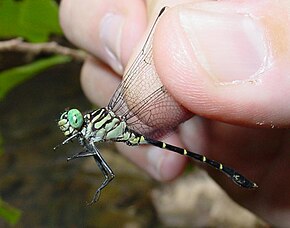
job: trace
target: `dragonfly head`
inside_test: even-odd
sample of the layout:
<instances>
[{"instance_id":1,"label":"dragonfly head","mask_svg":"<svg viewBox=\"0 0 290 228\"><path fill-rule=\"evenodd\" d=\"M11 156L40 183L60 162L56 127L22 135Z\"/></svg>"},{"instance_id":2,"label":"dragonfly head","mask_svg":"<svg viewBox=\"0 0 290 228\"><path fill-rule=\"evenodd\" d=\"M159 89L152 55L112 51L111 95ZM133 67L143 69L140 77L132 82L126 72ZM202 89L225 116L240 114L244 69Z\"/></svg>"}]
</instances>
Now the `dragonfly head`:
<instances>
[{"instance_id":1,"label":"dragonfly head","mask_svg":"<svg viewBox=\"0 0 290 228\"><path fill-rule=\"evenodd\" d=\"M60 116L60 120L58 121L58 125L60 129L64 134L65 136L69 137L78 133L82 127L84 122L84 118L82 113L77 109L71 109L66 111Z\"/></svg>"}]
</instances>

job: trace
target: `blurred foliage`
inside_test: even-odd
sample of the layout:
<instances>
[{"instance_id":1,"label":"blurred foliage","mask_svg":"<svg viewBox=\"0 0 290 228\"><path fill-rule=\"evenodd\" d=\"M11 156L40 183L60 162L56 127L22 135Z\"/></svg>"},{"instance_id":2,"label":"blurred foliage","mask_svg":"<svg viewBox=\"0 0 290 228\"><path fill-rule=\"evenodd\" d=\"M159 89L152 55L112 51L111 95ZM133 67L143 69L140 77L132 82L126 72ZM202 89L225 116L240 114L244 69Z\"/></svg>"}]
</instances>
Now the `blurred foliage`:
<instances>
[{"instance_id":1,"label":"blurred foliage","mask_svg":"<svg viewBox=\"0 0 290 228\"><path fill-rule=\"evenodd\" d=\"M4 219L9 225L15 225L19 220L21 216L21 212L20 210L13 207L7 203L5 202L0 198L0 217Z\"/></svg>"},{"instance_id":2,"label":"blurred foliage","mask_svg":"<svg viewBox=\"0 0 290 228\"><path fill-rule=\"evenodd\" d=\"M23 66L17 67L0 72L0 100L4 98L5 96L11 89L20 84L24 81L36 75L40 72L48 68L57 64L69 62L71 58L66 56L53 56L48 58L35 61L29 64Z\"/></svg>"},{"instance_id":3,"label":"blurred foliage","mask_svg":"<svg viewBox=\"0 0 290 228\"><path fill-rule=\"evenodd\" d=\"M52 0L43 0L39 1L31 0L24 0L20 1L10 0L2 0L0 3L0 37L5 39L15 37L22 37L28 41L33 42L43 42L48 41L51 34L62 34L58 18L58 6L56 2Z\"/></svg>"},{"instance_id":4,"label":"blurred foliage","mask_svg":"<svg viewBox=\"0 0 290 228\"><path fill-rule=\"evenodd\" d=\"M51 0L38 0L40 1L32 0L0 0L0 40L11 39L17 37L21 37L30 42L44 42L49 41L51 35L63 35L59 24L58 13L58 6L57 1ZM51 56L42 59L34 60L34 62L21 66L16 67L0 72L0 100L4 98L7 93L16 86L20 84L50 67L70 61L71 58L64 56ZM9 225L13 225L17 223L21 215L21 211L11 206L0 198L0 218L3 218ZM3 140L0 133L0 156L3 152Z\"/></svg>"},{"instance_id":5,"label":"blurred foliage","mask_svg":"<svg viewBox=\"0 0 290 228\"><path fill-rule=\"evenodd\" d=\"M61 35L62 33L59 23L58 14L58 5L56 1L50 0L43 0L39 1L31 0L24 0L20 1L10 0L2 0L0 3L0 38L3 39L21 37L31 42L44 42L49 40L49 36L53 34ZM50 57L30 63L25 66L21 66L4 71L0 73L0 100L12 89L16 86L36 75L47 68L57 64L61 64L68 61L70 58L57 56L59 57Z\"/></svg>"}]
</instances>

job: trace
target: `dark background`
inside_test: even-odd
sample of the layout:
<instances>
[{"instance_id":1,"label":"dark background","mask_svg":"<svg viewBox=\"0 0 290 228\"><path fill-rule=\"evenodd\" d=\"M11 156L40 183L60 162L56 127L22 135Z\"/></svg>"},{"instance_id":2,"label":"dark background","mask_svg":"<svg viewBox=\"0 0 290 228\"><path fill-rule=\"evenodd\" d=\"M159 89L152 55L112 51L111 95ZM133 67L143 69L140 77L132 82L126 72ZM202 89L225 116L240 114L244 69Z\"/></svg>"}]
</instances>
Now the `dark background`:
<instances>
[{"instance_id":1,"label":"dark background","mask_svg":"<svg viewBox=\"0 0 290 228\"><path fill-rule=\"evenodd\" d=\"M52 148L65 139L57 126L57 121L62 111L67 107L75 107L81 110L88 110L93 107L84 96L80 88L79 77L81 64L73 62L69 64L60 65L46 71L12 90L0 104L0 129L4 143L4 153L0 158L0 194L5 201L23 211L19 225L25 226L99 226L119 225L131 223L142 225L158 224L149 195L149 190L153 183L147 176L119 155L114 149L114 145L98 145L117 175L115 179L102 193L100 200L97 204L87 207L86 203L90 201L95 191L101 182L102 176L92 158L81 159L67 162L65 158L81 150L77 142L60 147L55 152ZM7 59L9 55L12 59L15 54L6 54ZM0 226L7 224L0 219Z\"/></svg>"}]
</instances>

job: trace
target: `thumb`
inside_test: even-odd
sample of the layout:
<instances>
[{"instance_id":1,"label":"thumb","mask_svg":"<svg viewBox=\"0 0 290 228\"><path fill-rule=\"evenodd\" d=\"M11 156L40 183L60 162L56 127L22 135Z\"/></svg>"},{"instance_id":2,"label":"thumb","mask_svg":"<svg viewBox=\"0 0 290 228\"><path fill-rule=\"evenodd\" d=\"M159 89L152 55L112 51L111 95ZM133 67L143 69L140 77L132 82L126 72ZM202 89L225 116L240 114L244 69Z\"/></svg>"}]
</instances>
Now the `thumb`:
<instances>
[{"instance_id":1,"label":"thumb","mask_svg":"<svg viewBox=\"0 0 290 228\"><path fill-rule=\"evenodd\" d=\"M236 124L253 126L260 125L267 127L290 127L290 48L290 34L289 1L212 1L200 3L183 5L179 7L169 9L161 19L156 31L153 46L153 56L156 69L162 82L175 99L190 111L199 115L220 121Z\"/></svg>"}]
</instances>

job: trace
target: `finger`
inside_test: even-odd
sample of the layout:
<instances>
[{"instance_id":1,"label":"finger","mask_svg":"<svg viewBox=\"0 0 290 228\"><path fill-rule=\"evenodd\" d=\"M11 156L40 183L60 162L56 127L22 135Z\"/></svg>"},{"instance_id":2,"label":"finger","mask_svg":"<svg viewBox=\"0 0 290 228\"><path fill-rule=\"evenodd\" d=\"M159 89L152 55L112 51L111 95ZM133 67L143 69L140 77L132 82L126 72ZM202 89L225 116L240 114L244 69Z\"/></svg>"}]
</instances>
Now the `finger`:
<instances>
[{"instance_id":1,"label":"finger","mask_svg":"<svg viewBox=\"0 0 290 228\"><path fill-rule=\"evenodd\" d=\"M156 29L153 47L153 56L157 71L164 85L179 103L196 114L224 122L253 126L260 125L268 127L290 127L290 108L289 104L290 86L290 67L289 63L290 51L289 47L290 41L289 1L278 2L274 1L211 1L202 3L188 4L169 9L162 17Z\"/></svg>"},{"instance_id":2,"label":"finger","mask_svg":"<svg viewBox=\"0 0 290 228\"><path fill-rule=\"evenodd\" d=\"M101 59L112 67L119 74L123 73L123 66L125 66L133 49L143 33L146 26L146 15L145 6L143 1L129 0L118 0L102 1L88 0L84 1L80 0L76 0L72 1L68 0L61 1L60 16L61 25L68 39L75 44Z\"/></svg>"},{"instance_id":3,"label":"finger","mask_svg":"<svg viewBox=\"0 0 290 228\"><path fill-rule=\"evenodd\" d=\"M85 94L89 99L93 103L99 106L99 107L103 107L107 105L111 97L121 80L108 66L104 64L99 61L97 61L93 58L88 58L85 62L82 69L81 74L81 84Z\"/></svg>"}]
</instances>

